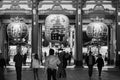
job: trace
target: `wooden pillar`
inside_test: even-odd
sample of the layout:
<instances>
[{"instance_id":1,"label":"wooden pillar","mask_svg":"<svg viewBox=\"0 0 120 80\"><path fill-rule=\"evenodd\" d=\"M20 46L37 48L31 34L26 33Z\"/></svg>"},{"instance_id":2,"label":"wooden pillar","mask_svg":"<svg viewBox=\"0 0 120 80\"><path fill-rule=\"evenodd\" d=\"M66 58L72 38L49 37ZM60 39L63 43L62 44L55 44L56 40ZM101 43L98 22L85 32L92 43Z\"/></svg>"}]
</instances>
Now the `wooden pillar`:
<instances>
[{"instance_id":1,"label":"wooden pillar","mask_svg":"<svg viewBox=\"0 0 120 80\"><path fill-rule=\"evenodd\" d=\"M83 63L82 54L82 4L82 0L81 1L81 4L80 4L79 3L80 0L77 0L77 6L76 17L76 21L75 34L75 63L76 67L82 67ZM78 5L81 5L81 6L80 6Z\"/></svg>"},{"instance_id":2,"label":"wooden pillar","mask_svg":"<svg viewBox=\"0 0 120 80\"><path fill-rule=\"evenodd\" d=\"M111 32L110 45L110 63L112 66L115 62L115 48L114 44L115 38L115 26L111 24Z\"/></svg>"},{"instance_id":3,"label":"wooden pillar","mask_svg":"<svg viewBox=\"0 0 120 80\"><path fill-rule=\"evenodd\" d=\"M110 50L110 46L112 44L110 44L111 32L111 27L110 29L111 26L109 24L108 28L108 32L107 41L108 51L107 49L108 53L108 60L107 64L110 65L110 52L111 54Z\"/></svg>"},{"instance_id":4,"label":"wooden pillar","mask_svg":"<svg viewBox=\"0 0 120 80\"><path fill-rule=\"evenodd\" d=\"M116 2L116 6L117 4L116 9L116 66L120 66L120 11L118 7L119 3L120 2ZM119 0L115 0L117 1Z\"/></svg>"},{"instance_id":5,"label":"wooden pillar","mask_svg":"<svg viewBox=\"0 0 120 80\"><path fill-rule=\"evenodd\" d=\"M39 58L41 61L42 55L42 25L41 23L39 27L37 28L39 28L38 31L39 29L38 33L39 37L38 35L38 48Z\"/></svg>"},{"instance_id":6,"label":"wooden pillar","mask_svg":"<svg viewBox=\"0 0 120 80\"><path fill-rule=\"evenodd\" d=\"M32 0L32 53L38 53L38 25L39 27L38 20L38 16L39 18L38 13L38 4L37 0Z\"/></svg>"},{"instance_id":7,"label":"wooden pillar","mask_svg":"<svg viewBox=\"0 0 120 80\"><path fill-rule=\"evenodd\" d=\"M3 54L4 52L4 41L5 37L4 39L5 35L4 36L5 31L4 33L5 29L1 22L0 23L0 49L2 52Z\"/></svg>"}]
</instances>

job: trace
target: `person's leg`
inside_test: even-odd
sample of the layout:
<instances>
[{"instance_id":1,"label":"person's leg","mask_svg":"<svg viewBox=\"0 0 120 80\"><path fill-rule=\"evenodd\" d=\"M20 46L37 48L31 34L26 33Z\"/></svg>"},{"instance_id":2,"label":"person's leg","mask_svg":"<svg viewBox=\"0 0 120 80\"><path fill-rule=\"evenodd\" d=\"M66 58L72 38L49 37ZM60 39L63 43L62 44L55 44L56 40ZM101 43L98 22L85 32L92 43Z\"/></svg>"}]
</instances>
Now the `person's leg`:
<instances>
[{"instance_id":1,"label":"person's leg","mask_svg":"<svg viewBox=\"0 0 120 80\"><path fill-rule=\"evenodd\" d=\"M21 67L16 67L16 70L17 80L21 80Z\"/></svg>"},{"instance_id":2,"label":"person's leg","mask_svg":"<svg viewBox=\"0 0 120 80\"><path fill-rule=\"evenodd\" d=\"M88 69L89 77L92 77L93 67L94 66L89 66Z\"/></svg>"},{"instance_id":3,"label":"person's leg","mask_svg":"<svg viewBox=\"0 0 120 80\"><path fill-rule=\"evenodd\" d=\"M33 68L34 80L36 80L35 68Z\"/></svg>"},{"instance_id":4,"label":"person's leg","mask_svg":"<svg viewBox=\"0 0 120 80\"><path fill-rule=\"evenodd\" d=\"M99 77L101 76L102 67L98 67Z\"/></svg>"},{"instance_id":5,"label":"person's leg","mask_svg":"<svg viewBox=\"0 0 120 80\"><path fill-rule=\"evenodd\" d=\"M37 80L37 72L35 67L35 76L36 80Z\"/></svg>"},{"instance_id":6,"label":"person's leg","mask_svg":"<svg viewBox=\"0 0 120 80\"><path fill-rule=\"evenodd\" d=\"M52 76L53 80L57 80L56 77L56 69L53 69L52 72Z\"/></svg>"},{"instance_id":7,"label":"person's leg","mask_svg":"<svg viewBox=\"0 0 120 80\"><path fill-rule=\"evenodd\" d=\"M16 71L16 76L17 80L18 80L18 76L17 78L18 74L17 67L15 67Z\"/></svg>"},{"instance_id":8,"label":"person's leg","mask_svg":"<svg viewBox=\"0 0 120 80\"><path fill-rule=\"evenodd\" d=\"M62 73L62 77L65 78L66 78L66 68L63 68L62 72L63 71Z\"/></svg>"},{"instance_id":9,"label":"person's leg","mask_svg":"<svg viewBox=\"0 0 120 80\"><path fill-rule=\"evenodd\" d=\"M3 68L0 67L0 80L4 80L4 72Z\"/></svg>"},{"instance_id":10,"label":"person's leg","mask_svg":"<svg viewBox=\"0 0 120 80\"><path fill-rule=\"evenodd\" d=\"M58 68L57 74L57 78L61 78L61 68Z\"/></svg>"},{"instance_id":11,"label":"person's leg","mask_svg":"<svg viewBox=\"0 0 120 80\"><path fill-rule=\"evenodd\" d=\"M38 68L36 68L36 76L37 80L39 80L38 72Z\"/></svg>"},{"instance_id":12,"label":"person's leg","mask_svg":"<svg viewBox=\"0 0 120 80\"><path fill-rule=\"evenodd\" d=\"M21 80L22 76L22 67L19 68L20 72L19 70L20 74L19 72L20 76L20 80Z\"/></svg>"},{"instance_id":13,"label":"person's leg","mask_svg":"<svg viewBox=\"0 0 120 80\"><path fill-rule=\"evenodd\" d=\"M47 70L47 80L51 80L52 72L52 71L49 67Z\"/></svg>"}]
</instances>

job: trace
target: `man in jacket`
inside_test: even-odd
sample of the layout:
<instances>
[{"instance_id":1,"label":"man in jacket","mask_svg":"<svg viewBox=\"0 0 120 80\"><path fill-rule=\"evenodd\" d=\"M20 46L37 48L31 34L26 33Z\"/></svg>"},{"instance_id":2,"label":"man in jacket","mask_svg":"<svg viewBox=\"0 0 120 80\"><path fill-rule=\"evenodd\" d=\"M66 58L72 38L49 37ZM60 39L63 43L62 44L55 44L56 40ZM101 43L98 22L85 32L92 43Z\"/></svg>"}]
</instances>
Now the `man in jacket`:
<instances>
[{"instance_id":1,"label":"man in jacket","mask_svg":"<svg viewBox=\"0 0 120 80\"><path fill-rule=\"evenodd\" d=\"M47 71L47 79L50 80L51 80L52 77L54 79L52 80L56 80L56 73L58 66L60 63L60 61L58 57L54 55L54 51L55 50L51 49L49 51L49 56L46 58L45 63L45 68Z\"/></svg>"},{"instance_id":2,"label":"man in jacket","mask_svg":"<svg viewBox=\"0 0 120 80\"><path fill-rule=\"evenodd\" d=\"M93 67L95 63L95 57L93 56L91 51L90 51L88 56L86 57L86 61L88 68L88 72L90 80L91 80L92 75L93 71Z\"/></svg>"},{"instance_id":3,"label":"man in jacket","mask_svg":"<svg viewBox=\"0 0 120 80\"><path fill-rule=\"evenodd\" d=\"M101 76L102 67L104 66L104 61L102 57L102 54L98 54L98 57L96 61L98 69L99 75L100 78Z\"/></svg>"},{"instance_id":4,"label":"man in jacket","mask_svg":"<svg viewBox=\"0 0 120 80\"><path fill-rule=\"evenodd\" d=\"M19 47L18 46L17 53L14 57L13 59L15 63L16 72L17 78L17 80L21 80L22 65L23 59L23 58L21 54L21 48Z\"/></svg>"}]
</instances>

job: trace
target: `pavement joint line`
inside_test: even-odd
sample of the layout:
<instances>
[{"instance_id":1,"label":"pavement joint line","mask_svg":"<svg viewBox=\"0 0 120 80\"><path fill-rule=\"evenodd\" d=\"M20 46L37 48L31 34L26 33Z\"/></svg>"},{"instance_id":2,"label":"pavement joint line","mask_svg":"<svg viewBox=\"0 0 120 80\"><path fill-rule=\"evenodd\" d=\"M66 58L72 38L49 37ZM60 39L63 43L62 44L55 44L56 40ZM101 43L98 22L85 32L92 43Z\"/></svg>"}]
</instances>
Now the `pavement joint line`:
<instances>
[{"instance_id":1,"label":"pavement joint line","mask_svg":"<svg viewBox=\"0 0 120 80\"><path fill-rule=\"evenodd\" d=\"M117 71L116 70L118 71L117 67L116 69L115 66L104 66L103 69L104 70L106 71L110 69L113 71ZM6 68L11 70L15 70L15 66L7 66ZM75 67L75 65L71 66L67 66L67 69L74 69ZM30 69L30 66L22 66L23 69ZM87 66L83 66L84 70L85 69L89 68ZM44 66L40 66L40 68L44 68ZM94 66L95 69L97 69L97 66Z\"/></svg>"}]
</instances>

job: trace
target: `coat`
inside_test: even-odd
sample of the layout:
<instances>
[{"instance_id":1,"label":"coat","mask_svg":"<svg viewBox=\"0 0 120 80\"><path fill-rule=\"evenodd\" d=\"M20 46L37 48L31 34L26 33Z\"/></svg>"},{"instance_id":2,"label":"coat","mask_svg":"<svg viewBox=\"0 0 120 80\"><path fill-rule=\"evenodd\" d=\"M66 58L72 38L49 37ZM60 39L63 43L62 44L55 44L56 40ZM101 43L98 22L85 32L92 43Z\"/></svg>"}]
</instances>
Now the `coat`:
<instances>
[{"instance_id":1,"label":"coat","mask_svg":"<svg viewBox=\"0 0 120 80\"><path fill-rule=\"evenodd\" d=\"M23 59L22 55L18 54L17 53L14 57L14 59L13 59L15 63L15 67L21 67L22 65Z\"/></svg>"},{"instance_id":2,"label":"coat","mask_svg":"<svg viewBox=\"0 0 120 80\"><path fill-rule=\"evenodd\" d=\"M89 56L87 56L85 61L86 61L87 66L93 66L95 63L95 58L92 54L92 65L89 65Z\"/></svg>"},{"instance_id":3,"label":"coat","mask_svg":"<svg viewBox=\"0 0 120 80\"><path fill-rule=\"evenodd\" d=\"M98 67L103 67L104 66L104 62L102 58L97 58L96 62Z\"/></svg>"}]
</instances>

